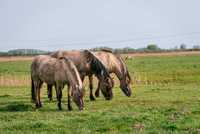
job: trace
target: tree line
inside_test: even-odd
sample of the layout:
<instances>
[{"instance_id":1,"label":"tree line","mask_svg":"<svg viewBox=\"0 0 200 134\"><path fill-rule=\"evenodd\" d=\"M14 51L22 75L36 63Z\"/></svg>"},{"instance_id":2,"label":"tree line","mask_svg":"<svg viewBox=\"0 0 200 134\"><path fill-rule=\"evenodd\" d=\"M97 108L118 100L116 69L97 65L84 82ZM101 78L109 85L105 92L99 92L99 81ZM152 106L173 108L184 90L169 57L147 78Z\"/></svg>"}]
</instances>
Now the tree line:
<instances>
[{"instance_id":1,"label":"tree line","mask_svg":"<svg viewBox=\"0 0 200 134\"><path fill-rule=\"evenodd\" d=\"M173 48L169 49L164 49L159 47L155 44L148 44L150 45L145 46L147 47L141 48L136 49L131 47L119 48L115 48L115 49L107 47L98 47L90 49L90 50L95 51L99 51L103 49L103 50L107 50L111 51L115 53L125 53L123 54L130 53L143 53L147 52L145 53L152 52L169 52L184 51L198 51L200 50L200 46L198 45L196 45L191 48L186 48L188 47L184 44L181 44L179 47L177 46Z\"/></svg>"},{"instance_id":2,"label":"tree line","mask_svg":"<svg viewBox=\"0 0 200 134\"><path fill-rule=\"evenodd\" d=\"M10 50L6 52L0 52L0 56L29 56L36 55L45 54L49 54L50 52L49 51L45 51L36 49L13 49L15 50Z\"/></svg>"},{"instance_id":3,"label":"tree line","mask_svg":"<svg viewBox=\"0 0 200 134\"><path fill-rule=\"evenodd\" d=\"M152 52L165 52L182 51L198 51L200 50L200 46L198 45L193 46L193 48L187 48L186 44L181 44L179 47L177 46L173 48L169 49L164 49L159 47L155 44L150 44L143 48L140 48L136 49L131 47L119 48L100 47L98 47L90 49L92 51L98 51L102 50L102 49L111 51L115 53L131 53L140 52L138 53L147 52L145 53ZM7 52L0 52L0 56L27 56L38 55L43 54L43 55L52 53L50 51L46 51L35 49L13 49L15 50L10 50Z\"/></svg>"}]
</instances>

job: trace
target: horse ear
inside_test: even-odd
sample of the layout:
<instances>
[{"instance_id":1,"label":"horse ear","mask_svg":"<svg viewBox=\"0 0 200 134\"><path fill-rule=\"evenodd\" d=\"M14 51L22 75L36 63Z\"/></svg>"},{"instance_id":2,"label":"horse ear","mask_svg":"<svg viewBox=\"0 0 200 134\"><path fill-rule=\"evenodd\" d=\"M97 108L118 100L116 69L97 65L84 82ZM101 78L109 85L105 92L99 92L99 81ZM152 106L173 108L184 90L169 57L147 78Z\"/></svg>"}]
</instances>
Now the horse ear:
<instances>
[{"instance_id":1,"label":"horse ear","mask_svg":"<svg viewBox=\"0 0 200 134\"><path fill-rule=\"evenodd\" d=\"M92 58L92 54L89 50L85 50L83 51L85 56L87 60L87 62L91 62L91 61L93 57Z\"/></svg>"},{"instance_id":2,"label":"horse ear","mask_svg":"<svg viewBox=\"0 0 200 134\"><path fill-rule=\"evenodd\" d=\"M58 51L51 53L50 56L56 58L63 57L63 51L59 50Z\"/></svg>"}]
</instances>

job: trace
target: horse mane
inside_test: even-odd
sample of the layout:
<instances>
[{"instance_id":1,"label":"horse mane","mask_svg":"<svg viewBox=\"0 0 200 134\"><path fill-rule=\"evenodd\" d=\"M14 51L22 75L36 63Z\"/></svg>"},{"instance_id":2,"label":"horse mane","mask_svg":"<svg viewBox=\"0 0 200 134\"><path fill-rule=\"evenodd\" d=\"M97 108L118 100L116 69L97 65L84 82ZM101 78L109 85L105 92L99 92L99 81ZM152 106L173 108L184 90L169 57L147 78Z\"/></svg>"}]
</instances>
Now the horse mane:
<instances>
[{"instance_id":1,"label":"horse mane","mask_svg":"<svg viewBox=\"0 0 200 134\"><path fill-rule=\"evenodd\" d=\"M109 49L104 49L104 48L99 51L109 52L107 53L113 53L113 51Z\"/></svg>"},{"instance_id":2,"label":"horse mane","mask_svg":"<svg viewBox=\"0 0 200 134\"><path fill-rule=\"evenodd\" d=\"M55 58L64 57L63 55L63 51L61 50L57 50L59 51L52 52L50 55L50 56Z\"/></svg>"},{"instance_id":3,"label":"horse mane","mask_svg":"<svg viewBox=\"0 0 200 134\"><path fill-rule=\"evenodd\" d=\"M102 72L105 77L110 77L109 73L105 66L103 64L92 52L88 50L84 50L84 54L85 52L88 56L89 58L90 56L91 64L91 69L95 75L100 76L102 75Z\"/></svg>"},{"instance_id":4,"label":"horse mane","mask_svg":"<svg viewBox=\"0 0 200 134\"><path fill-rule=\"evenodd\" d=\"M72 61L70 59L63 56L64 57L59 57L59 60L65 60L65 63L69 66L70 70L70 72L71 72L73 77L75 80L75 82L78 82L80 86L81 85L83 85L79 82L82 80L79 79L80 77L79 73L76 67ZM79 77L74 77L77 76Z\"/></svg>"}]
</instances>

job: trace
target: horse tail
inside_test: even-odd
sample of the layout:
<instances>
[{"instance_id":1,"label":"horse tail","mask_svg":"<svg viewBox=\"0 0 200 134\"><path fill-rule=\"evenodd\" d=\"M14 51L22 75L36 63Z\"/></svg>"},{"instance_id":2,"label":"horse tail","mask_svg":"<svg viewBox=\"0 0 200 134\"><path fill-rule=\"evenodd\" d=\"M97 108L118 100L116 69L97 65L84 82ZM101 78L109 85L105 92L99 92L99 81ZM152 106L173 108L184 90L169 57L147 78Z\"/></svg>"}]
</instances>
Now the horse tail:
<instances>
[{"instance_id":1,"label":"horse tail","mask_svg":"<svg viewBox=\"0 0 200 134\"><path fill-rule=\"evenodd\" d=\"M34 97L36 97L35 92L35 87L34 82L31 76L31 98L32 102L35 102L36 98Z\"/></svg>"}]
</instances>

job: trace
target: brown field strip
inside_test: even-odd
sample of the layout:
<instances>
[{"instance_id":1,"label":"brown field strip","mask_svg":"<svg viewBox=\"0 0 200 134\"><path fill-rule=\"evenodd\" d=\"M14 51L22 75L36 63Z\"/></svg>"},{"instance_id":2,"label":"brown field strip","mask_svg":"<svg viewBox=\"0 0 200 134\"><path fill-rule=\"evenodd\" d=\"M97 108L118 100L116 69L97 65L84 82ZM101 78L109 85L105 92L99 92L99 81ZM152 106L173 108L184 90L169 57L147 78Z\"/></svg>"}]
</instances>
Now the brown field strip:
<instances>
[{"instance_id":1,"label":"brown field strip","mask_svg":"<svg viewBox=\"0 0 200 134\"><path fill-rule=\"evenodd\" d=\"M179 52L166 52L150 53L134 53L126 54L122 54L123 56L138 57L153 56L176 56L177 54L177 56L181 55L179 56L194 55L200 55L200 51L181 51ZM33 56L9 56L3 57L5 56L1 57L0 58L0 62L15 61L30 61L35 57Z\"/></svg>"},{"instance_id":2,"label":"brown field strip","mask_svg":"<svg viewBox=\"0 0 200 134\"><path fill-rule=\"evenodd\" d=\"M0 56L0 62L14 61L29 61L33 59L33 56L5 56L7 57L2 56L1 58Z\"/></svg>"},{"instance_id":3,"label":"brown field strip","mask_svg":"<svg viewBox=\"0 0 200 134\"><path fill-rule=\"evenodd\" d=\"M123 54L123 56L138 57L154 56L180 56L195 55L200 55L200 51L182 51L178 52L165 52L151 53L137 53Z\"/></svg>"}]
</instances>

